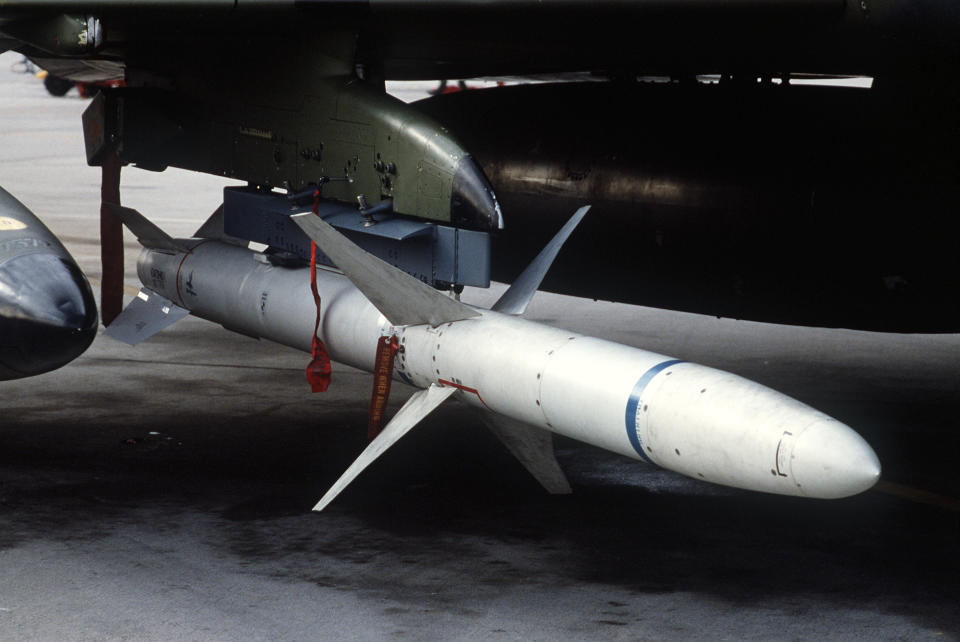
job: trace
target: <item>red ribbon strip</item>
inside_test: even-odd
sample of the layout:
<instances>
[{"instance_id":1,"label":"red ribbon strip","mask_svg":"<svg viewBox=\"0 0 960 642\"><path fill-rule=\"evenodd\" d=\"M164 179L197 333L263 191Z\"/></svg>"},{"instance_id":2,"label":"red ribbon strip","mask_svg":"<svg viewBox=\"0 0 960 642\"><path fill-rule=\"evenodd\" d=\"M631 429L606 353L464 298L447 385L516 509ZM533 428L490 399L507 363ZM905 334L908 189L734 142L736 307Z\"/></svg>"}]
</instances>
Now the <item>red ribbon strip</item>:
<instances>
[{"instance_id":1,"label":"red ribbon strip","mask_svg":"<svg viewBox=\"0 0 960 642\"><path fill-rule=\"evenodd\" d=\"M378 340L375 361L373 387L370 409L368 429L368 437L371 441L379 435L382 429L383 420L390 392L396 353L400 347L396 335L391 337L383 336Z\"/></svg>"},{"instance_id":2,"label":"red ribbon strip","mask_svg":"<svg viewBox=\"0 0 960 642\"><path fill-rule=\"evenodd\" d=\"M321 319L321 299L317 288L316 261L317 249L315 243L311 241L311 255L310 266L311 288L316 310L316 316L312 344L312 359L306 369L306 377L311 387L312 392L323 392L327 390L331 382L331 363L325 345L318 335ZM320 192L318 188L314 193L313 213L318 216L318 209Z\"/></svg>"}]
</instances>

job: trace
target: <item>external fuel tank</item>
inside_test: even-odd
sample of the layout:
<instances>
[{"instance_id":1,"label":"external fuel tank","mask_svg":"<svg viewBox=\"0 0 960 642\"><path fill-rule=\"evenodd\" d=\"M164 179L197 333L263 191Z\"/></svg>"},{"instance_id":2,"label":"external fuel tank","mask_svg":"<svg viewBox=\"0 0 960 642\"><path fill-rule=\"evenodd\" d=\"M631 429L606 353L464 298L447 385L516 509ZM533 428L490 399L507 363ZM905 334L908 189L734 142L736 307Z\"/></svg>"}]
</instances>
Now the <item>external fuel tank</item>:
<instances>
[{"instance_id":1,"label":"external fuel tank","mask_svg":"<svg viewBox=\"0 0 960 642\"><path fill-rule=\"evenodd\" d=\"M956 215L960 208L957 100L952 94L924 95L877 86L868 89L798 86L786 78L728 78L711 85L691 77L682 82L534 84L448 94L421 101L417 106L453 130L482 165L503 207L506 226L494 241L493 278L509 283L577 205L593 204L593 210L547 277L543 289L577 295L724 316L782 323L904 332L935 332L960 330L960 224Z\"/></svg>"}]
</instances>

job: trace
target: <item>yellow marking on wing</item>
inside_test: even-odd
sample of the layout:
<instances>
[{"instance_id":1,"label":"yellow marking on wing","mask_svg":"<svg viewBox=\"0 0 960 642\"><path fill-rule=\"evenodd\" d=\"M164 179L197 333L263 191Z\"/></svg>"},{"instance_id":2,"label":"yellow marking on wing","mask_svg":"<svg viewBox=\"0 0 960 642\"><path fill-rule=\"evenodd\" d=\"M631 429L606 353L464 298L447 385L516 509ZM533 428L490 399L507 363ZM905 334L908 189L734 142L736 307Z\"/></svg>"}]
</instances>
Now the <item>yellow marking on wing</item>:
<instances>
[{"instance_id":1,"label":"yellow marking on wing","mask_svg":"<svg viewBox=\"0 0 960 642\"><path fill-rule=\"evenodd\" d=\"M0 231L19 230L26 229L27 225L20 220L10 217L0 216Z\"/></svg>"}]
</instances>

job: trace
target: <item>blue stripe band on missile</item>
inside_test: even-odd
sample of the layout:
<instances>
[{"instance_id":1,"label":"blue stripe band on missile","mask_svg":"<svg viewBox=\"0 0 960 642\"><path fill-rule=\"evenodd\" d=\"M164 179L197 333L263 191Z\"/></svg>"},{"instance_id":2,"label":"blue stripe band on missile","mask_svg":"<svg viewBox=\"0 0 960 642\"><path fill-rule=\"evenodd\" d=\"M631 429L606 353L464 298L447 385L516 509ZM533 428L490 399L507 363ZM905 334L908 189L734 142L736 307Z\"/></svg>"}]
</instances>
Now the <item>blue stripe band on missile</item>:
<instances>
[{"instance_id":1,"label":"blue stripe band on missile","mask_svg":"<svg viewBox=\"0 0 960 642\"><path fill-rule=\"evenodd\" d=\"M625 419L627 435L634 449L642 459L649 463L654 463L646 453L637 427L637 410L641 401L641 397L648 384L662 371L676 364L684 363L684 360L667 360L652 367L642 375L633 388L626 407Z\"/></svg>"}]
</instances>

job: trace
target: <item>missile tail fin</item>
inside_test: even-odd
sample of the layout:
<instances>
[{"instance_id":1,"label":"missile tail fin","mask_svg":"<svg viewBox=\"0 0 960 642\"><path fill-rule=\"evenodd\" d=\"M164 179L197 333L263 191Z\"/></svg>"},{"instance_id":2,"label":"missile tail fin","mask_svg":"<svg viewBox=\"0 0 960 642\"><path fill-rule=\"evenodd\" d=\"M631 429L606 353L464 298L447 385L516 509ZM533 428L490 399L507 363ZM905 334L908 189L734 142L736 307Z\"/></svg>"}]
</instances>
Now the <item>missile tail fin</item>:
<instances>
[{"instance_id":1,"label":"missile tail fin","mask_svg":"<svg viewBox=\"0 0 960 642\"><path fill-rule=\"evenodd\" d=\"M118 218L137 236L140 243L147 248L176 252L188 251L189 247L184 247L157 226L136 210L113 203L104 203L105 207Z\"/></svg>"},{"instance_id":2,"label":"missile tail fin","mask_svg":"<svg viewBox=\"0 0 960 642\"><path fill-rule=\"evenodd\" d=\"M189 311L155 293L141 289L133 300L114 320L104 333L112 338L131 345L135 345L166 328L188 315Z\"/></svg>"},{"instance_id":3,"label":"missile tail fin","mask_svg":"<svg viewBox=\"0 0 960 642\"><path fill-rule=\"evenodd\" d=\"M571 494L572 490L566 477L555 457L552 433L492 412L486 412L481 415L489 428L508 449L543 487L549 494Z\"/></svg>"},{"instance_id":4,"label":"missile tail fin","mask_svg":"<svg viewBox=\"0 0 960 642\"><path fill-rule=\"evenodd\" d=\"M523 313L537 290L560 250L562 246L592 206L588 205L578 209L530 264L524 270L505 293L501 296L491 309L506 314L519 315Z\"/></svg>"},{"instance_id":5,"label":"missile tail fin","mask_svg":"<svg viewBox=\"0 0 960 642\"><path fill-rule=\"evenodd\" d=\"M312 509L320 512L351 483L362 471L435 409L454 392L456 388L439 386L433 383L429 388L417 392L408 400L380 433L366 448Z\"/></svg>"},{"instance_id":6,"label":"missile tail fin","mask_svg":"<svg viewBox=\"0 0 960 642\"><path fill-rule=\"evenodd\" d=\"M224 206L221 204L192 236L199 238L216 240L227 244L245 248L249 246L249 242L243 239L229 235L225 232L224 221Z\"/></svg>"},{"instance_id":7,"label":"missile tail fin","mask_svg":"<svg viewBox=\"0 0 960 642\"><path fill-rule=\"evenodd\" d=\"M386 318L394 325L412 325L429 324L433 326L479 316L479 312L468 306L449 297L405 272L374 256L356 245L320 218L308 212L290 217Z\"/></svg>"}]
</instances>

